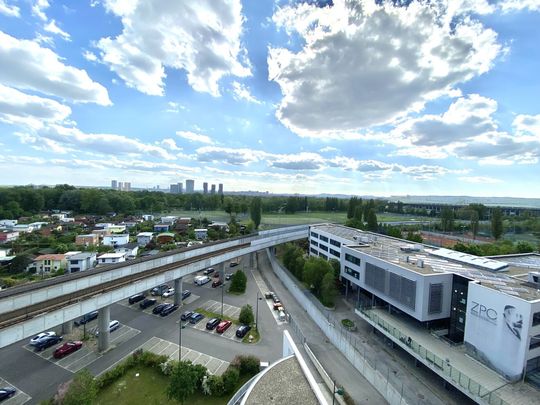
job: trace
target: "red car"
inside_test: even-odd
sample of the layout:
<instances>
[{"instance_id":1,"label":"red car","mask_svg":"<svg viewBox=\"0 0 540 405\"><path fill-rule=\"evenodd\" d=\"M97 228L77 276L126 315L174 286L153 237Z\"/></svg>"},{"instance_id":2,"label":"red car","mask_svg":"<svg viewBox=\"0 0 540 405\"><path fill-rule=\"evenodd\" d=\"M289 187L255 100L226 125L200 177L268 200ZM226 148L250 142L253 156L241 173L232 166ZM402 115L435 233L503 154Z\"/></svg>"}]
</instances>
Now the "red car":
<instances>
[{"instance_id":1,"label":"red car","mask_svg":"<svg viewBox=\"0 0 540 405\"><path fill-rule=\"evenodd\" d=\"M216 329L216 330L218 333L222 333L224 332L231 326L232 322L228 320L223 320L225 321L220 322Z\"/></svg>"},{"instance_id":2,"label":"red car","mask_svg":"<svg viewBox=\"0 0 540 405\"><path fill-rule=\"evenodd\" d=\"M60 346L55 350L53 355L55 359L59 359L78 350L82 347L83 343L82 341L69 341Z\"/></svg>"}]
</instances>

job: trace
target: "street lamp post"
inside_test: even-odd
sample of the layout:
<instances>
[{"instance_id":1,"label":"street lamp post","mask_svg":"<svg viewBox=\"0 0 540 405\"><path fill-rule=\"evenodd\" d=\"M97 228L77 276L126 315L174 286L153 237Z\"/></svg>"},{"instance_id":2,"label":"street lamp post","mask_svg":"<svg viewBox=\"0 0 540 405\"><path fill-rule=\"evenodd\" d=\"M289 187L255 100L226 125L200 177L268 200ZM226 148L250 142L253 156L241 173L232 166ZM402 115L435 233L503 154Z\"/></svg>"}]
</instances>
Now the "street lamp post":
<instances>
[{"instance_id":1,"label":"street lamp post","mask_svg":"<svg viewBox=\"0 0 540 405\"><path fill-rule=\"evenodd\" d=\"M259 292L257 289L256 311L256 316L255 327L258 332L258 304L259 300L262 300L262 297L259 297Z\"/></svg>"},{"instance_id":2,"label":"street lamp post","mask_svg":"<svg viewBox=\"0 0 540 405\"><path fill-rule=\"evenodd\" d=\"M183 324L181 319L180 318L179 327L179 350L178 359L179 363L181 360L181 356L182 340L182 329L186 328L185 327L184 324Z\"/></svg>"}]
</instances>

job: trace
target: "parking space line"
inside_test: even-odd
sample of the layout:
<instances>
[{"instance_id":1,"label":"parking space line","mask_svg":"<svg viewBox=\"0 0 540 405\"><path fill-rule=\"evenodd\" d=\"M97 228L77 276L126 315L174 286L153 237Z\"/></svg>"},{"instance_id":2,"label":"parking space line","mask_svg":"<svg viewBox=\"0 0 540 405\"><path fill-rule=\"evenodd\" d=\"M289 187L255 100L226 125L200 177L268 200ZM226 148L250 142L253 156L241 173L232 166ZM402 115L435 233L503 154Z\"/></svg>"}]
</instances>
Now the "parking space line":
<instances>
[{"instance_id":1,"label":"parking space line","mask_svg":"<svg viewBox=\"0 0 540 405\"><path fill-rule=\"evenodd\" d=\"M31 397L23 391L18 388L14 385L10 383L6 380L0 377L0 387L10 387L16 390L15 395L9 399L2 401L2 405L21 405L29 401Z\"/></svg>"}]
</instances>

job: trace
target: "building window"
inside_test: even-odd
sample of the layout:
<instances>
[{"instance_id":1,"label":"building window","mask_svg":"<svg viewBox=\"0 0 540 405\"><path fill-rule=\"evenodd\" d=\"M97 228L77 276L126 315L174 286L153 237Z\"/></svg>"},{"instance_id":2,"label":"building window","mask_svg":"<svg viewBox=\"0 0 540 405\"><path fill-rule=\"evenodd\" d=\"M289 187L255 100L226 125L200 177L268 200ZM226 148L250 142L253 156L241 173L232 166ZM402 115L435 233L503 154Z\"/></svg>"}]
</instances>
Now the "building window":
<instances>
[{"instance_id":1,"label":"building window","mask_svg":"<svg viewBox=\"0 0 540 405\"><path fill-rule=\"evenodd\" d=\"M350 268L346 266L345 267L345 273L359 280L360 276L360 273L357 271Z\"/></svg>"},{"instance_id":2,"label":"building window","mask_svg":"<svg viewBox=\"0 0 540 405\"><path fill-rule=\"evenodd\" d=\"M312 239L310 242L313 246L318 246L318 242Z\"/></svg>"},{"instance_id":3,"label":"building window","mask_svg":"<svg viewBox=\"0 0 540 405\"><path fill-rule=\"evenodd\" d=\"M350 262L358 266L360 266L361 262L360 258L358 258L347 253L345 255L345 260Z\"/></svg>"},{"instance_id":4,"label":"building window","mask_svg":"<svg viewBox=\"0 0 540 405\"><path fill-rule=\"evenodd\" d=\"M319 256L327 260L328 258L325 254L321 253L319 253Z\"/></svg>"},{"instance_id":5,"label":"building window","mask_svg":"<svg viewBox=\"0 0 540 405\"><path fill-rule=\"evenodd\" d=\"M316 251L314 248L311 248L310 251L312 254L317 255L318 255L317 249Z\"/></svg>"},{"instance_id":6,"label":"building window","mask_svg":"<svg viewBox=\"0 0 540 405\"><path fill-rule=\"evenodd\" d=\"M330 240L330 244L331 244L337 247L341 247L341 243L338 241L331 239Z\"/></svg>"},{"instance_id":7,"label":"building window","mask_svg":"<svg viewBox=\"0 0 540 405\"><path fill-rule=\"evenodd\" d=\"M314 232L310 232L311 237L315 238L319 238L319 235L318 234Z\"/></svg>"},{"instance_id":8,"label":"building window","mask_svg":"<svg viewBox=\"0 0 540 405\"><path fill-rule=\"evenodd\" d=\"M319 243L319 247L320 249L328 252L328 247L326 245L320 244Z\"/></svg>"},{"instance_id":9,"label":"building window","mask_svg":"<svg viewBox=\"0 0 540 405\"><path fill-rule=\"evenodd\" d=\"M537 336L532 336L530 341L529 350L531 350L540 347L540 335L535 335Z\"/></svg>"},{"instance_id":10,"label":"building window","mask_svg":"<svg viewBox=\"0 0 540 405\"><path fill-rule=\"evenodd\" d=\"M442 313L443 284L441 282L436 284L430 284L429 291L428 314L433 314Z\"/></svg>"},{"instance_id":11,"label":"building window","mask_svg":"<svg viewBox=\"0 0 540 405\"><path fill-rule=\"evenodd\" d=\"M536 312L538 313L534 313L533 316L532 326L536 326L540 324L540 312Z\"/></svg>"},{"instance_id":12,"label":"building window","mask_svg":"<svg viewBox=\"0 0 540 405\"><path fill-rule=\"evenodd\" d=\"M339 258L340 256L340 252L339 252L335 250L330 248L330 253L335 256Z\"/></svg>"},{"instance_id":13,"label":"building window","mask_svg":"<svg viewBox=\"0 0 540 405\"><path fill-rule=\"evenodd\" d=\"M328 242L328 238L325 236L321 235L320 234L319 239L325 242Z\"/></svg>"}]
</instances>

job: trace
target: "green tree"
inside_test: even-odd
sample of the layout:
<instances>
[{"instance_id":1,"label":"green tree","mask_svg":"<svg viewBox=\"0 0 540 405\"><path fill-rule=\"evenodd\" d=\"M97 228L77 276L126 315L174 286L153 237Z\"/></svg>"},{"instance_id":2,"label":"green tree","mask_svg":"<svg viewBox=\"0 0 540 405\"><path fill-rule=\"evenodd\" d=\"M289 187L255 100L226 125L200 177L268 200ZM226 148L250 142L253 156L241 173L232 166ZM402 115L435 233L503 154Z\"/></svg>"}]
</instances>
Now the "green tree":
<instances>
[{"instance_id":1,"label":"green tree","mask_svg":"<svg viewBox=\"0 0 540 405\"><path fill-rule=\"evenodd\" d=\"M388 226L386 234L389 236L402 239L403 237L401 230L398 227L390 226Z\"/></svg>"},{"instance_id":2,"label":"green tree","mask_svg":"<svg viewBox=\"0 0 540 405\"><path fill-rule=\"evenodd\" d=\"M503 233L503 231L502 210L498 207L492 211L491 225L491 229L493 237L497 240L500 239Z\"/></svg>"},{"instance_id":3,"label":"green tree","mask_svg":"<svg viewBox=\"0 0 540 405\"><path fill-rule=\"evenodd\" d=\"M446 232L451 232L454 228L454 213L452 209L448 207L444 207L441 212L441 226L443 231Z\"/></svg>"},{"instance_id":4,"label":"green tree","mask_svg":"<svg viewBox=\"0 0 540 405\"><path fill-rule=\"evenodd\" d=\"M235 367L229 367L222 376L224 388L225 393L229 394L235 391L237 384L238 386L239 378L239 374L240 376L239 370Z\"/></svg>"},{"instance_id":5,"label":"green tree","mask_svg":"<svg viewBox=\"0 0 540 405\"><path fill-rule=\"evenodd\" d=\"M232 277L230 286L229 291L239 293L244 293L246 288L247 282L247 278L245 274L242 270L237 270Z\"/></svg>"},{"instance_id":6,"label":"green tree","mask_svg":"<svg viewBox=\"0 0 540 405\"><path fill-rule=\"evenodd\" d=\"M68 389L64 396L62 402L61 400L62 405L91 405L96 399L98 391L95 380L91 373L86 368L77 373L70 384Z\"/></svg>"},{"instance_id":7,"label":"green tree","mask_svg":"<svg viewBox=\"0 0 540 405\"><path fill-rule=\"evenodd\" d=\"M252 199L250 209L250 216L254 224L256 230L259 226L260 225L262 213L262 208L261 199L260 197L256 197Z\"/></svg>"},{"instance_id":8,"label":"green tree","mask_svg":"<svg viewBox=\"0 0 540 405\"><path fill-rule=\"evenodd\" d=\"M320 295L322 279L326 273L331 272L333 275L333 269L329 262L328 262L322 258L316 257L310 257L306 262L304 268L303 275L303 279L307 284L314 292L318 296Z\"/></svg>"},{"instance_id":9,"label":"green tree","mask_svg":"<svg viewBox=\"0 0 540 405\"><path fill-rule=\"evenodd\" d=\"M241 311L239 317L239 322L246 325L250 325L253 324L254 320L254 316L252 307L248 303L241 308Z\"/></svg>"},{"instance_id":10,"label":"green tree","mask_svg":"<svg viewBox=\"0 0 540 405\"><path fill-rule=\"evenodd\" d=\"M534 250L534 246L529 243L524 241L521 241L517 243L516 248L517 252L520 253L526 253L533 252Z\"/></svg>"},{"instance_id":11,"label":"green tree","mask_svg":"<svg viewBox=\"0 0 540 405\"><path fill-rule=\"evenodd\" d=\"M423 242L423 239L420 233L416 233L412 231L409 231L406 239L410 241L421 243Z\"/></svg>"},{"instance_id":12,"label":"green tree","mask_svg":"<svg viewBox=\"0 0 540 405\"><path fill-rule=\"evenodd\" d=\"M10 274L15 274L20 273L26 270L27 266L32 262L31 258L27 255L25 254L21 254L23 255L18 255L11 261L9 265L8 270Z\"/></svg>"},{"instance_id":13,"label":"green tree","mask_svg":"<svg viewBox=\"0 0 540 405\"><path fill-rule=\"evenodd\" d=\"M475 239L478 233L479 227L479 214L477 210L471 210L470 213L470 228L473 235L473 239Z\"/></svg>"},{"instance_id":14,"label":"green tree","mask_svg":"<svg viewBox=\"0 0 540 405\"><path fill-rule=\"evenodd\" d=\"M167 395L169 399L173 399L183 404L185 403L189 396L193 394L197 388L198 378L196 371L192 367L191 362L181 361L173 368L170 378L170 382L167 388Z\"/></svg>"},{"instance_id":15,"label":"green tree","mask_svg":"<svg viewBox=\"0 0 540 405\"><path fill-rule=\"evenodd\" d=\"M324 305L329 307L333 307L335 303L335 298L338 293L336 285L335 277L333 272L327 272L324 276L321 283L321 301Z\"/></svg>"},{"instance_id":16,"label":"green tree","mask_svg":"<svg viewBox=\"0 0 540 405\"><path fill-rule=\"evenodd\" d=\"M367 224L367 228L369 231L376 232L378 229L378 225L376 213L374 208L371 208L368 212L367 219L366 217Z\"/></svg>"}]
</instances>

